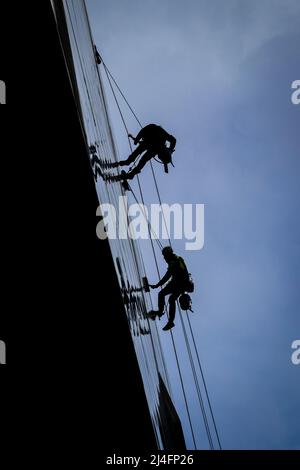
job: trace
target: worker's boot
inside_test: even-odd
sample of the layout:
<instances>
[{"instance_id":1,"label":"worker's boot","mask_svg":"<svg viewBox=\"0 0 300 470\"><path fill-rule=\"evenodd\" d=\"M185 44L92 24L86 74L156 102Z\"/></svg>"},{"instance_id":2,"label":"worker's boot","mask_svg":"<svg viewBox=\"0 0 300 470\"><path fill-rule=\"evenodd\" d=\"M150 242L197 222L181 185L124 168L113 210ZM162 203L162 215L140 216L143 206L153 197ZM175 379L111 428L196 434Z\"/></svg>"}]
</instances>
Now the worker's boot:
<instances>
[{"instance_id":1,"label":"worker's boot","mask_svg":"<svg viewBox=\"0 0 300 470\"><path fill-rule=\"evenodd\" d=\"M167 324L163 328L164 331L168 331L169 330L175 326L174 322L169 320Z\"/></svg>"}]
</instances>

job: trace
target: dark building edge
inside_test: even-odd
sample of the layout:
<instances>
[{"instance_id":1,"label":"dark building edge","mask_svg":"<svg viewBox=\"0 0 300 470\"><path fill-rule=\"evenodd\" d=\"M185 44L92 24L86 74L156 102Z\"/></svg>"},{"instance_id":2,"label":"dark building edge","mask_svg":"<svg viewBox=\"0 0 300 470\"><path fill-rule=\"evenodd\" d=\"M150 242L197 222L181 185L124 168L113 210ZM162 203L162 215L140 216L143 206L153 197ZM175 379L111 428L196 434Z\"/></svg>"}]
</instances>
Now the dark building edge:
<instances>
[{"instance_id":1,"label":"dark building edge","mask_svg":"<svg viewBox=\"0 0 300 470\"><path fill-rule=\"evenodd\" d=\"M185 449L185 442L180 420L174 406L161 377L160 376L159 385L159 418L161 437L163 445L163 448L169 451L177 451ZM79 118L82 122L83 118L80 109L80 101L78 92L74 66L65 17L64 10L60 1L54 0L52 2L55 11L55 15L64 56L71 86L79 114ZM120 309L121 309L123 313L122 318L125 314L123 304ZM83 122L81 124L83 127Z\"/></svg>"},{"instance_id":2,"label":"dark building edge","mask_svg":"<svg viewBox=\"0 0 300 470\"><path fill-rule=\"evenodd\" d=\"M89 449L93 455L104 456L114 453L133 451L146 452L157 449L156 441L143 386L108 243L96 239L96 210L98 203L93 177L63 56L51 5L49 0L9 12L9 19L14 21L15 32L10 34L10 66L12 78L9 85L11 97L9 110L12 133L7 140L7 153L21 157L16 167L4 169L4 174L9 176L12 206L8 215L15 223L15 240L11 240L16 258L8 264L14 271L9 298L16 309L6 327L8 350L8 367L19 370L11 390L20 393L18 400L8 412L29 423L39 423L35 430L41 429L40 440L46 428L51 432L55 451L60 440L72 440L74 453L83 448ZM24 429L24 436L31 431Z\"/></svg>"},{"instance_id":3,"label":"dark building edge","mask_svg":"<svg viewBox=\"0 0 300 470\"><path fill-rule=\"evenodd\" d=\"M75 325L75 330L80 332L79 338L73 338L74 351L82 341L88 366L84 374L85 399L88 406L89 424L94 421L95 427L91 431L95 440L99 439L99 447L104 444L103 450L115 452L129 447L146 451L157 447L140 374L130 334L108 242L98 240L95 233L96 221L95 215L98 202L94 182L78 117L53 17L51 23L52 64L48 62L49 73L55 69L55 78L54 97L60 96L59 117L52 128L52 134L55 135L53 153L57 154L54 164L53 170L57 169L64 177L61 181L63 193L55 211L65 228L63 237L59 237L60 250L64 255L65 278L69 277L70 290L67 294L67 307L69 311L73 308L79 313ZM82 311L78 312L78 305L82 305Z\"/></svg>"},{"instance_id":4,"label":"dark building edge","mask_svg":"<svg viewBox=\"0 0 300 470\"><path fill-rule=\"evenodd\" d=\"M6 317L3 313L0 324L3 338L7 343L7 363L18 372L12 391L22 390L22 398L17 406L7 409L7 415L25 414L27 420L41 419L40 428L50 428L55 421L55 437L69 433L76 442L90 440L103 455L113 452L135 450L146 452L158 449L156 440L108 243L97 239L95 233L98 201L82 132L51 6L50 1L32 5L19 5L17 13L12 5L5 11L7 22L15 26L5 38L10 47L9 60L3 69L10 70L8 83L10 99L6 128L11 127L11 134L3 133L2 147L10 157L2 160L3 174L8 176L5 191L7 211L1 211L7 246L11 246L7 264L3 266L7 278L4 286L3 303L6 295L11 308ZM168 451L185 448L180 422L174 425L178 417L165 388L160 387L160 407L163 444ZM11 393L8 384L7 397Z\"/></svg>"}]
</instances>

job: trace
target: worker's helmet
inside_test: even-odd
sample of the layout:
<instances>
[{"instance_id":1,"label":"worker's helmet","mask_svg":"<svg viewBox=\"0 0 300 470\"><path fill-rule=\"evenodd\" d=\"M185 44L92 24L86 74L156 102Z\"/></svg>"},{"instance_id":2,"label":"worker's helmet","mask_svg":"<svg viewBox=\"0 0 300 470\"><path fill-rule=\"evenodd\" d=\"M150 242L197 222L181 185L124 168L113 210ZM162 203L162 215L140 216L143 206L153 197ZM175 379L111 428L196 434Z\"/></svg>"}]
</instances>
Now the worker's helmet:
<instances>
[{"instance_id":1,"label":"worker's helmet","mask_svg":"<svg viewBox=\"0 0 300 470\"><path fill-rule=\"evenodd\" d=\"M179 297L179 301L181 309L185 311L189 310L192 311L192 302L191 298L188 293L184 293Z\"/></svg>"},{"instance_id":2,"label":"worker's helmet","mask_svg":"<svg viewBox=\"0 0 300 470\"><path fill-rule=\"evenodd\" d=\"M170 163L174 164L172 162L172 156L173 150L170 150L169 148L165 146L161 151L159 154L159 156L163 162L168 164Z\"/></svg>"},{"instance_id":3,"label":"worker's helmet","mask_svg":"<svg viewBox=\"0 0 300 470\"><path fill-rule=\"evenodd\" d=\"M173 254L173 250L171 246L167 246L162 249L162 254L164 255L169 254Z\"/></svg>"},{"instance_id":4,"label":"worker's helmet","mask_svg":"<svg viewBox=\"0 0 300 470\"><path fill-rule=\"evenodd\" d=\"M168 173L168 164L172 164L173 167L174 165L172 161L172 154L174 150L172 150L165 146L159 153L158 155L159 159L163 162L164 166L165 172Z\"/></svg>"}]
</instances>

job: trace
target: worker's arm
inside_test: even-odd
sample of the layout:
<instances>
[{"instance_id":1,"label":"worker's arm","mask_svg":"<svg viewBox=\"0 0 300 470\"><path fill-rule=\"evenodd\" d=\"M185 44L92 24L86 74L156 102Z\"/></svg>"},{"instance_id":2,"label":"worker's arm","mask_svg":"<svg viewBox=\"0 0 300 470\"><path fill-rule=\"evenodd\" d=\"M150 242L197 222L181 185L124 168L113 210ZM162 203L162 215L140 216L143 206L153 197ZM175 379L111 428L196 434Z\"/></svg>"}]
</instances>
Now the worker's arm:
<instances>
[{"instance_id":1,"label":"worker's arm","mask_svg":"<svg viewBox=\"0 0 300 470\"><path fill-rule=\"evenodd\" d=\"M137 145L143 137L143 129L141 129L139 133L138 133L136 137L134 137L130 134L128 134L128 137L132 138L134 140L134 144Z\"/></svg>"},{"instance_id":2,"label":"worker's arm","mask_svg":"<svg viewBox=\"0 0 300 470\"><path fill-rule=\"evenodd\" d=\"M163 285L170 279L171 275L171 273L169 269L168 269L166 273L160 281L155 285L150 285L151 288L157 288Z\"/></svg>"},{"instance_id":3,"label":"worker's arm","mask_svg":"<svg viewBox=\"0 0 300 470\"><path fill-rule=\"evenodd\" d=\"M137 145L139 143L143 136L142 133L142 129L135 138L132 134L128 134L128 137L132 139L134 141L134 145Z\"/></svg>"}]
</instances>

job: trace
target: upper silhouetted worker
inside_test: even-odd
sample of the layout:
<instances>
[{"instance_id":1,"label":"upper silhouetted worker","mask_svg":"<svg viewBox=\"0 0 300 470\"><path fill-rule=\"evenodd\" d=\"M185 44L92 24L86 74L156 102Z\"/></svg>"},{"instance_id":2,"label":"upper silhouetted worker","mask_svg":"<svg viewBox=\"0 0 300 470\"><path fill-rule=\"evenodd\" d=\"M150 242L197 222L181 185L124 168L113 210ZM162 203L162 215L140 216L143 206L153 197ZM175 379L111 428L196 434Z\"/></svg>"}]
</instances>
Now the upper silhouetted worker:
<instances>
[{"instance_id":1,"label":"upper silhouetted worker","mask_svg":"<svg viewBox=\"0 0 300 470\"><path fill-rule=\"evenodd\" d=\"M176 255L171 247L167 246L162 251L164 258L168 265L168 270L161 280L155 285L150 285L151 288L156 288L162 286L171 278L170 282L158 293L158 310L151 313L161 317L164 313L165 297L169 294L169 319L163 330L167 331L175 326L174 321L176 309L176 301L180 295L186 291L189 281L189 274L183 258Z\"/></svg>"},{"instance_id":2,"label":"upper silhouetted worker","mask_svg":"<svg viewBox=\"0 0 300 470\"><path fill-rule=\"evenodd\" d=\"M133 139L134 143L137 147L127 159L113 164L114 167L128 165L132 163L137 159L139 155L143 154L138 164L131 170L127 173L124 172L116 177L116 180L128 179L132 179L136 174L140 173L141 170L149 160L157 155L164 165L165 167L165 171L168 172L168 164L171 163L174 167L171 157L176 145L176 141L175 137L169 134L161 127L155 124L150 124L141 129L141 130L135 138L129 134L129 137ZM169 141L169 146L165 145Z\"/></svg>"}]
</instances>

